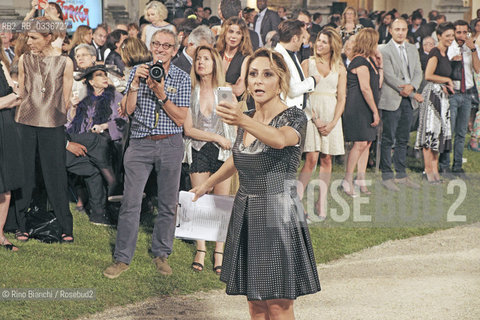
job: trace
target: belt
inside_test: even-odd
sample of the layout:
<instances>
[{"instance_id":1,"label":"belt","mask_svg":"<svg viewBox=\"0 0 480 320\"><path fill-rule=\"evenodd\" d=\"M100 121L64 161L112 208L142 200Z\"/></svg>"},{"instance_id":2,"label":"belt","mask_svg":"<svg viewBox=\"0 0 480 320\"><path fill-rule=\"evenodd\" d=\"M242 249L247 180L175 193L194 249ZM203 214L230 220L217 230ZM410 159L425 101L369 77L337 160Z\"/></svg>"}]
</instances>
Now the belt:
<instances>
[{"instance_id":1,"label":"belt","mask_svg":"<svg viewBox=\"0 0 480 320\"><path fill-rule=\"evenodd\" d=\"M475 89L473 86L472 88L466 89L464 93L462 94L471 94L475 93ZM454 90L455 94L463 93L460 91L462 90L456 90L456 89Z\"/></svg>"},{"instance_id":2,"label":"belt","mask_svg":"<svg viewBox=\"0 0 480 320\"><path fill-rule=\"evenodd\" d=\"M143 139L151 140L156 141L161 140L172 136L175 134L169 134L165 135L159 134L157 135L149 135L142 138Z\"/></svg>"}]
</instances>

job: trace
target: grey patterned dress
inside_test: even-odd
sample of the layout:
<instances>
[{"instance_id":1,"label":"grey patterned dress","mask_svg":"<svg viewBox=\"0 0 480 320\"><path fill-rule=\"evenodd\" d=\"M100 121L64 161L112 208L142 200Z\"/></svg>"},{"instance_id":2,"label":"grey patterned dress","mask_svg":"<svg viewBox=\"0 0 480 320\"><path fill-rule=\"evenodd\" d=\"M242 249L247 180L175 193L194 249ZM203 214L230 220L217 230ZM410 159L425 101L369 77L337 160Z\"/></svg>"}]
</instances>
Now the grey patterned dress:
<instances>
[{"instance_id":1,"label":"grey patterned dress","mask_svg":"<svg viewBox=\"0 0 480 320\"><path fill-rule=\"evenodd\" d=\"M221 276L221 280L227 284L226 291L228 295L246 295L249 300L294 299L299 296L319 292L320 286L309 233L302 208L296 192L295 181L302 148L301 145L277 149L272 148L257 140L245 148L243 141L245 129L239 128L233 150L234 162L239 174L240 187L235 199L227 236ZM295 107L290 107L272 119L270 125L277 128L289 126L295 129L300 135L302 145L304 140L307 120L303 111ZM253 117L254 109L246 113Z\"/></svg>"}]
</instances>

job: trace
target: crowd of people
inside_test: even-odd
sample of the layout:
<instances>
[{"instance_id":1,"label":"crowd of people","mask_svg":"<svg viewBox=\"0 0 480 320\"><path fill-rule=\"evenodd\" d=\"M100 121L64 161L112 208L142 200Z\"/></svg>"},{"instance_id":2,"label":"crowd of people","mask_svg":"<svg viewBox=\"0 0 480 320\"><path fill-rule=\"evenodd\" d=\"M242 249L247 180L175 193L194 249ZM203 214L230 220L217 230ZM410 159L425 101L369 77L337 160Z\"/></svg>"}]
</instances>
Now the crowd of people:
<instances>
[{"instance_id":1,"label":"crowd of people","mask_svg":"<svg viewBox=\"0 0 480 320\"><path fill-rule=\"evenodd\" d=\"M157 216L154 224L151 250L157 270L166 276L173 272L167 260L172 251L179 188L194 191L196 199L206 193L236 196L226 242L216 242L213 254L214 270L227 285L227 293L247 295L252 319L280 316L293 319L293 299L320 290L307 223L327 220L327 197L334 158L348 153L341 189L349 198L371 193L366 174L374 143L381 141L379 160L383 187L395 193L403 186L417 190L421 184L407 176L407 149L411 132L416 132L415 148L423 151L425 181L431 185L441 185L444 179L466 178L462 166L467 131L473 132L469 146L479 152L480 114L474 114L479 102L480 64L476 42L480 34L480 20L448 22L436 9L428 13L426 22L421 8L408 15L397 11L369 12L351 7L330 16L328 23L322 26L322 15L301 8L289 13L285 7L269 10L267 0L257 0L257 8L242 8L238 0L221 1L216 17L211 9L188 1L185 10L170 11L160 1L149 1L139 24L81 26L71 35L51 29L32 29L18 34L1 33L0 59L0 246L12 251L20 250L5 237L4 230L14 232L17 241L29 241L26 219L35 188L43 189L59 225L63 243L73 243L74 224L68 201L75 201L77 211L86 211L92 224L112 226L109 204L120 200L113 264L104 270L105 277L116 278L129 268L135 251L141 213L148 198L156 200ZM319 163L320 192L313 211L307 214L300 203ZM38 16L36 0L26 18L44 22L64 20L62 10L56 3L45 3L43 16ZM197 240L192 270L203 272L207 247L205 241ZM302 152L306 158L297 177Z\"/></svg>"}]
</instances>

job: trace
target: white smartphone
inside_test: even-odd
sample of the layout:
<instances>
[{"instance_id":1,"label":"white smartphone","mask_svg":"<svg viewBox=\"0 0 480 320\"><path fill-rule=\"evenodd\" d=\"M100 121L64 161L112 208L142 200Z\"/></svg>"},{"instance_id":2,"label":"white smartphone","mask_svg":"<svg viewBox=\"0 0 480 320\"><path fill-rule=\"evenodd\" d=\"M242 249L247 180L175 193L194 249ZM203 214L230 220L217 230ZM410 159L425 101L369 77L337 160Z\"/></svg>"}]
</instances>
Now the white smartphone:
<instances>
[{"instance_id":1,"label":"white smartphone","mask_svg":"<svg viewBox=\"0 0 480 320\"><path fill-rule=\"evenodd\" d=\"M222 101L233 102L233 92L231 87L218 87L218 101Z\"/></svg>"}]
</instances>

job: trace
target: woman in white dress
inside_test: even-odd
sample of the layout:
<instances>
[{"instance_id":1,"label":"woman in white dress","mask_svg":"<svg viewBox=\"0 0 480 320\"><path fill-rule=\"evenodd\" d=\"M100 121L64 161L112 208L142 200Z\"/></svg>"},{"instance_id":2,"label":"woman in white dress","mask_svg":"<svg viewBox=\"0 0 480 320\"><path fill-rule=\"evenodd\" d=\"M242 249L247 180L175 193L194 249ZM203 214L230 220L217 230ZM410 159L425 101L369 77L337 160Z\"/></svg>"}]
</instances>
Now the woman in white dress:
<instances>
[{"instance_id":1,"label":"woman in white dress","mask_svg":"<svg viewBox=\"0 0 480 320\"><path fill-rule=\"evenodd\" d=\"M344 144L341 117L345 106L346 94L346 70L341 60L342 40L334 28L326 27L318 34L314 48L314 56L302 62L302 68L306 76L319 75L321 80L310 95L310 102L305 110L308 118L312 120L307 123L306 139L304 149L306 153L306 159L299 177L301 184L298 191L301 198L320 157L320 164L319 177L321 182L319 199L315 206L315 215L308 217L313 221L326 219L326 198L332 170L332 164L331 155L344 155Z\"/></svg>"},{"instance_id":2,"label":"woman in white dress","mask_svg":"<svg viewBox=\"0 0 480 320\"><path fill-rule=\"evenodd\" d=\"M153 34L157 31L161 29L168 29L176 33L177 32L175 26L164 20L168 18L168 11L164 4L158 1L151 1L146 5L144 13L145 19L151 23L144 27L141 36L141 40L146 44L148 49L150 49L150 44Z\"/></svg>"}]
</instances>

